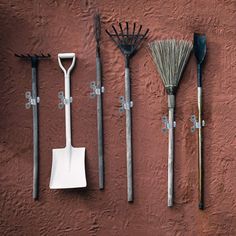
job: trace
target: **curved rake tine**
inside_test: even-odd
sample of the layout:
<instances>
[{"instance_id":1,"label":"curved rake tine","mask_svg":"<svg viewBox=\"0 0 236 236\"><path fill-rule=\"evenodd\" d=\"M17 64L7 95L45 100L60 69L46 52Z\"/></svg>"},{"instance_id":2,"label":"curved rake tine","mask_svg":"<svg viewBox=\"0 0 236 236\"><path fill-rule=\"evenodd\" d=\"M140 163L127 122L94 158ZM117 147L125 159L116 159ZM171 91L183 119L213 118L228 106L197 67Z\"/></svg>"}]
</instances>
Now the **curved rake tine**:
<instances>
[{"instance_id":1,"label":"curved rake tine","mask_svg":"<svg viewBox=\"0 0 236 236\"><path fill-rule=\"evenodd\" d=\"M133 44L133 41L135 37L134 38L135 34L136 23L134 23L133 26L133 32L132 33L131 42L129 43Z\"/></svg>"},{"instance_id":2,"label":"curved rake tine","mask_svg":"<svg viewBox=\"0 0 236 236\"><path fill-rule=\"evenodd\" d=\"M149 31L149 29L147 29L145 33L142 35L136 35L138 36L136 41L134 45L134 50L138 49L142 43L146 36Z\"/></svg>"},{"instance_id":3,"label":"curved rake tine","mask_svg":"<svg viewBox=\"0 0 236 236\"><path fill-rule=\"evenodd\" d=\"M123 42L122 41L120 38L118 33L113 24L112 27L115 33L119 43Z\"/></svg>"},{"instance_id":4,"label":"curved rake tine","mask_svg":"<svg viewBox=\"0 0 236 236\"><path fill-rule=\"evenodd\" d=\"M138 41L137 39L137 42L135 46L134 45L135 50L142 44L143 40L143 38L144 40L149 31L149 29L147 29L145 33L144 32L144 36L143 34L139 39Z\"/></svg>"},{"instance_id":5,"label":"curved rake tine","mask_svg":"<svg viewBox=\"0 0 236 236\"><path fill-rule=\"evenodd\" d=\"M105 30L105 32L109 35L113 42L117 45L118 43L117 42L113 37L108 30Z\"/></svg>"},{"instance_id":6,"label":"curved rake tine","mask_svg":"<svg viewBox=\"0 0 236 236\"><path fill-rule=\"evenodd\" d=\"M140 25L138 32L135 36L135 40L133 44L134 45L135 45L139 37L142 27L142 25Z\"/></svg>"},{"instance_id":7,"label":"curved rake tine","mask_svg":"<svg viewBox=\"0 0 236 236\"><path fill-rule=\"evenodd\" d=\"M126 43L129 43L130 41L129 33L129 29L128 22L126 22L126 36L127 34L126 39Z\"/></svg>"},{"instance_id":8,"label":"curved rake tine","mask_svg":"<svg viewBox=\"0 0 236 236\"><path fill-rule=\"evenodd\" d=\"M124 41L125 39L125 38L123 30L121 23L119 23L119 26L121 31L121 35L123 39Z\"/></svg>"}]
</instances>

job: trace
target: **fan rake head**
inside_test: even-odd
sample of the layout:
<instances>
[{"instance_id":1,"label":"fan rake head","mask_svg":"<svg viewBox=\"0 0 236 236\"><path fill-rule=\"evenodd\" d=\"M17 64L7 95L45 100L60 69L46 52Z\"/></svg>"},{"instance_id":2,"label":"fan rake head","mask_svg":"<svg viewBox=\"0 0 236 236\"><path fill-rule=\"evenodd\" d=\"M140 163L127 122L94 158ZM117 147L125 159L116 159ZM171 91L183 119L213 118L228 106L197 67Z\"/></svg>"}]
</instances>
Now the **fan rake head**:
<instances>
[{"instance_id":1,"label":"fan rake head","mask_svg":"<svg viewBox=\"0 0 236 236\"><path fill-rule=\"evenodd\" d=\"M124 29L121 23L119 23L119 34L118 32L114 25L112 25L113 32L109 32L107 29L106 32L121 51L124 55L129 57L133 56L138 49L142 43L142 42L146 37L149 31L149 29L147 29L144 33L140 32L142 31L142 25L139 26L137 31L136 28L136 23L133 24L133 27L130 27L128 22L127 23L126 21Z\"/></svg>"}]
</instances>

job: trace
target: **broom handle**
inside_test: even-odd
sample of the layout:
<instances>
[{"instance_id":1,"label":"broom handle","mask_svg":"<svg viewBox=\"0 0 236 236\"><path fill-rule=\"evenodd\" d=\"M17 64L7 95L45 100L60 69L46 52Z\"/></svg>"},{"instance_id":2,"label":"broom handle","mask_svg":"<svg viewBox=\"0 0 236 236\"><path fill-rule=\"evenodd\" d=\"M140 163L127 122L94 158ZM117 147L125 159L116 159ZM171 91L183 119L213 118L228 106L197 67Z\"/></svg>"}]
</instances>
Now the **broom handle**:
<instances>
[{"instance_id":1,"label":"broom handle","mask_svg":"<svg viewBox=\"0 0 236 236\"><path fill-rule=\"evenodd\" d=\"M198 119L199 123L198 136L198 174L199 182L198 180L199 188L199 209L204 209L204 177L203 156L203 145L202 126L202 87L201 68L201 64L198 64L197 70L198 76Z\"/></svg>"},{"instance_id":2,"label":"broom handle","mask_svg":"<svg viewBox=\"0 0 236 236\"><path fill-rule=\"evenodd\" d=\"M173 168L174 160L174 128L173 123L174 125L174 115L175 99L174 95L168 95L168 105L169 115L168 113L169 119L169 134L168 153L168 207L172 207L173 205L173 200L174 182Z\"/></svg>"},{"instance_id":3,"label":"broom handle","mask_svg":"<svg viewBox=\"0 0 236 236\"><path fill-rule=\"evenodd\" d=\"M102 93L98 94L97 95L97 119L98 137L98 155L99 173L99 189L103 189L104 187L104 166L103 147L103 127L102 116L103 112L102 107ZM96 59L96 78L97 88L101 89L102 85L101 62L99 54L97 54Z\"/></svg>"},{"instance_id":4,"label":"broom handle","mask_svg":"<svg viewBox=\"0 0 236 236\"><path fill-rule=\"evenodd\" d=\"M126 155L127 159L127 188L128 202L132 202L133 200L133 192L132 165L132 144L131 125L131 110L130 106L131 98L130 77L129 60L129 59L130 58L126 57L125 77L125 101L128 106L125 110L126 112L126 139L127 151Z\"/></svg>"},{"instance_id":5,"label":"broom handle","mask_svg":"<svg viewBox=\"0 0 236 236\"><path fill-rule=\"evenodd\" d=\"M33 57L31 60L32 66L32 99L34 99L36 103L33 106L32 104L33 120L33 198L34 200L38 199L39 189L38 183L39 181L39 165L38 146L38 114L37 95L37 67L38 62L37 58Z\"/></svg>"}]
</instances>

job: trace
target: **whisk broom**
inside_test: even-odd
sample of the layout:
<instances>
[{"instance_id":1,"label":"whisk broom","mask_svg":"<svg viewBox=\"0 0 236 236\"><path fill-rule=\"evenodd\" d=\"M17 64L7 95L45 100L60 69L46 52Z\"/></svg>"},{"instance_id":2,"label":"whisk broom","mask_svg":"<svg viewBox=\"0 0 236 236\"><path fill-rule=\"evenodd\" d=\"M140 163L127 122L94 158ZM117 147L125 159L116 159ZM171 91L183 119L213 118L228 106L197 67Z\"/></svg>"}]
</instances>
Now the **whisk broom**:
<instances>
[{"instance_id":1,"label":"whisk broom","mask_svg":"<svg viewBox=\"0 0 236 236\"><path fill-rule=\"evenodd\" d=\"M186 41L182 40L179 41L175 40L164 40L160 41L155 41L149 44L149 45L154 62L160 75L168 95L168 101L169 119L167 127L169 131L168 157L168 208L173 206L173 173L174 151L174 125L175 127L174 119L175 97L176 92L182 73L187 62L191 51L193 46L191 42Z\"/></svg>"}]
</instances>

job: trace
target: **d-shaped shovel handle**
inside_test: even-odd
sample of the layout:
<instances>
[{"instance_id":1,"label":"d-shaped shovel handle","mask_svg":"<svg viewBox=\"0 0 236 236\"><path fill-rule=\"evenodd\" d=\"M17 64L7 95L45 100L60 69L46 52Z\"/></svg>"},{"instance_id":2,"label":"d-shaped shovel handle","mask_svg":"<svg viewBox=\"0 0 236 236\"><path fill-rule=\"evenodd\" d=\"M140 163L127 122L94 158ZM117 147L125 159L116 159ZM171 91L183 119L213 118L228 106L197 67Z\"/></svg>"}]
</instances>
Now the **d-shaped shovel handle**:
<instances>
[{"instance_id":1,"label":"d-shaped shovel handle","mask_svg":"<svg viewBox=\"0 0 236 236\"><path fill-rule=\"evenodd\" d=\"M59 53L58 56L58 60L60 68L63 70L64 74L68 76L73 68L75 64L75 60L76 58L75 53ZM61 59L72 59L72 61L71 65L68 69L66 72L66 70L62 64Z\"/></svg>"}]
</instances>

